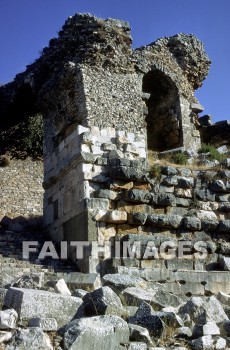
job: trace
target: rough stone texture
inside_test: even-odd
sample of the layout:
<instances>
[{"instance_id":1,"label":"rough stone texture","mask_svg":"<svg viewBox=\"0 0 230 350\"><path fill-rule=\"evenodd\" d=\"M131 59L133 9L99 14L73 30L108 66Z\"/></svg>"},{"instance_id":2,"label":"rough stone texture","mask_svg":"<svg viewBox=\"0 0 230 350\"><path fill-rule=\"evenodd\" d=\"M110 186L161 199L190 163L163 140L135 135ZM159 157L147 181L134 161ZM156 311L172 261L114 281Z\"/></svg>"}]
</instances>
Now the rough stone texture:
<instances>
[{"instance_id":1,"label":"rough stone texture","mask_svg":"<svg viewBox=\"0 0 230 350\"><path fill-rule=\"evenodd\" d=\"M26 350L30 349L39 350L53 350L50 339L47 334L46 334L39 328L28 328L26 329L17 329L12 338L12 339L8 345L6 345L6 350L19 350L17 349Z\"/></svg>"},{"instance_id":2,"label":"rough stone texture","mask_svg":"<svg viewBox=\"0 0 230 350\"><path fill-rule=\"evenodd\" d=\"M57 331L58 327L58 325L56 319L52 318L31 318L28 323L29 327L38 327L42 329L44 331Z\"/></svg>"},{"instance_id":3,"label":"rough stone texture","mask_svg":"<svg viewBox=\"0 0 230 350\"><path fill-rule=\"evenodd\" d=\"M148 330L144 328L137 325L129 324L130 336L130 341L138 341L146 343L148 345L152 345L152 341L149 334Z\"/></svg>"},{"instance_id":4,"label":"rough stone texture","mask_svg":"<svg viewBox=\"0 0 230 350\"><path fill-rule=\"evenodd\" d=\"M30 319L36 317L40 317L55 318L57 322L59 327L64 325L72 319L76 314L78 309L82 303L82 301L80 298L63 295L44 291L28 289L13 288L11 287L8 291L5 298L4 303L7 307L12 307L18 312L19 320L24 323Z\"/></svg>"},{"instance_id":5,"label":"rough stone texture","mask_svg":"<svg viewBox=\"0 0 230 350\"><path fill-rule=\"evenodd\" d=\"M60 294L67 295L71 296L71 293L69 289L66 284L65 280L64 279L60 279L54 286L54 288L55 292Z\"/></svg>"},{"instance_id":6,"label":"rough stone texture","mask_svg":"<svg viewBox=\"0 0 230 350\"><path fill-rule=\"evenodd\" d=\"M29 159L23 160L18 160L12 159L8 167L0 168L0 175L1 179L0 188L1 193L0 202L0 222L4 216L6 216L13 219L22 216L29 221L34 216L41 216L43 212L43 198L44 190L42 186L43 178L43 163L40 161L33 161Z\"/></svg>"},{"instance_id":7,"label":"rough stone texture","mask_svg":"<svg viewBox=\"0 0 230 350\"><path fill-rule=\"evenodd\" d=\"M79 320L75 320L69 323L66 327L66 331L64 335L64 348L74 350L83 350L81 349L94 350L95 348L95 344L100 344L100 350L107 350L109 349L114 350L118 349L119 345L127 343L129 339L129 330L128 326L126 322L120 318L116 316L106 316L100 316L88 318L83 318Z\"/></svg>"},{"instance_id":8,"label":"rough stone texture","mask_svg":"<svg viewBox=\"0 0 230 350\"><path fill-rule=\"evenodd\" d=\"M122 316L124 315L124 309L123 307L120 299L113 290L109 287L102 287L90 293L86 294L83 298L83 305L85 316L111 315Z\"/></svg>"},{"instance_id":9,"label":"rough stone texture","mask_svg":"<svg viewBox=\"0 0 230 350\"><path fill-rule=\"evenodd\" d=\"M178 310L181 315L185 314L189 314L191 318L195 323L200 324L206 324L207 321L212 321L216 323L217 325L222 322L228 320L228 318L224 311L222 306L218 300L213 296L204 301L201 298L197 297L193 297L183 306Z\"/></svg>"},{"instance_id":10,"label":"rough stone texture","mask_svg":"<svg viewBox=\"0 0 230 350\"><path fill-rule=\"evenodd\" d=\"M44 166L45 170L44 185L45 190L44 209L44 224L55 241L68 240L98 240L97 226L90 217L89 211L97 209L110 211L106 219L110 224L127 223L127 213L118 213L109 201L115 201L114 193L97 190L108 190L105 185L113 179L146 183L146 150L163 151L183 147L193 153L200 147L200 136L197 127L197 114L202 108L194 96L194 90L201 86L208 73L210 61L201 42L193 35L180 34L160 39L147 46L132 50L131 43L130 27L127 22L111 19L103 20L88 14L77 14L67 19L57 38L51 40L48 47L44 49L40 58L23 73L18 75L15 82L8 86L1 88L5 103L9 103L25 84L35 96L37 106L44 118L45 137L44 150ZM140 196L139 189L133 188L131 200L140 201L149 204L151 200L161 206L175 205L176 201L174 195L158 193L156 198L146 190L146 196ZM183 193L190 191L194 181L184 173L176 181ZM180 220L173 215L169 221L163 223L163 227L178 228ZM129 223L133 225L145 224L145 220L136 215ZM95 262L86 264L84 260L82 264L88 272L93 267L99 268ZM167 175L176 175L177 171L168 169ZM86 259L90 260L90 251Z\"/></svg>"},{"instance_id":11,"label":"rough stone texture","mask_svg":"<svg viewBox=\"0 0 230 350\"><path fill-rule=\"evenodd\" d=\"M12 329L16 328L16 324L18 316L17 312L13 309L7 309L9 310L1 311L0 312L0 328L1 330L8 329Z\"/></svg>"},{"instance_id":12,"label":"rough stone texture","mask_svg":"<svg viewBox=\"0 0 230 350\"><path fill-rule=\"evenodd\" d=\"M122 290L128 287L143 286L145 286L146 285L143 279L138 277L132 277L128 275L116 274L108 274L103 277L103 284L107 286L109 286L117 292L117 291Z\"/></svg>"}]
</instances>

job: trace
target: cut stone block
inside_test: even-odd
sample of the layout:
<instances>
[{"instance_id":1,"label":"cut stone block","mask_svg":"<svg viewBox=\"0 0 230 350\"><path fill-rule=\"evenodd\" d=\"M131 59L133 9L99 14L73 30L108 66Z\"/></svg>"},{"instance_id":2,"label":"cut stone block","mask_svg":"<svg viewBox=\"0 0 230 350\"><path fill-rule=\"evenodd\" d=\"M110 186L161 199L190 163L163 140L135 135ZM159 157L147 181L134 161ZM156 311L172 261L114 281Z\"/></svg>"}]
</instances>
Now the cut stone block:
<instances>
[{"instance_id":1,"label":"cut stone block","mask_svg":"<svg viewBox=\"0 0 230 350\"><path fill-rule=\"evenodd\" d=\"M40 328L29 328L25 329L17 329L12 338L10 342L5 349L10 350L19 350L17 349L24 350L32 349L35 350L53 350L49 336L43 332Z\"/></svg>"},{"instance_id":2,"label":"cut stone block","mask_svg":"<svg viewBox=\"0 0 230 350\"><path fill-rule=\"evenodd\" d=\"M73 292L77 289L83 289L88 291L92 291L96 289L101 287L101 282L100 275L96 273L92 273L86 274L76 272L71 272L64 276L64 279L67 285L71 292Z\"/></svg>"},{"instance_id":3,"label":"cut stone block","mask_svg":"<svg viewBox=\"0 0 230 350\"><path fill-rule=\"evenodd\" d=\"M22 323L27 323L31 318L35 318L39 317L44 318L55 318L57 322L59 327L63 326L71 320L76 314L78 309L82 305L82 300L79 298L45 291L28 289L16 288L11 287L8 291L5 298L4 303L5 306L15 309L18 313L19 319Z\"/></svg>"},{"instance_id":4,"label":"cut stone block","mask_svg":"<svg viewBox=\"0 0 230 350\"><path fill-rule=\"evenodd\" d=\"M90 350L95 350L96 344L99 344L100 350L117 350L121 344L128 343L129 339L129 329L128 325L124 320L119 317L115 316L100 316L77 319L71 322L67 325L65 334L64 335L64 349L79 350L85 349Z\"/></svg>"},{"instance_id":5,"label":"cut stone block","mask_svg":"<svg viewBox=\"0 0 230 350\"><path fill-rule=\"evenodd\" d=\"M83 298L83 302L84 314L87 316L110 315L123 316L124 314L124 309L123 307L120 299L114 291L109 287L102 287L90 293L86 294Z\"/></svg>"}]
</instances>

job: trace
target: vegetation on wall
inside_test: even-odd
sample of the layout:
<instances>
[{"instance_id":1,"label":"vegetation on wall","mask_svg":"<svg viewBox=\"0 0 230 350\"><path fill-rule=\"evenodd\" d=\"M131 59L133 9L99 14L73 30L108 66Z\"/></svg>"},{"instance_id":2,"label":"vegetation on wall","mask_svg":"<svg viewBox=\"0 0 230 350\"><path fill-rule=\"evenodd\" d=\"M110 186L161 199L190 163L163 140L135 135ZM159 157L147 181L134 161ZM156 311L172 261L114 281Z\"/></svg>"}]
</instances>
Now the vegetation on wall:
<instances>
[{"instance_id":1,"label":"vegetation on wall","mask_svg":"<svg viewBox=\"0 0 230 350\"><path fill-rule=\"evenodd\" d=\"M19 123L13 126L6 131L1 132L0 137L0 145L1 153L9 153L13 156L19 158L25 158L29 156L35 159L42 157L43 151L43 139L44 135L43 130L43 120L41 114L36 114L28 117Z\"/></svg>"},{"instance_id":2,"label":"vegetation on wall","mask_svg":"<svg viewBox=\"0 0 230 350\"><path fill-rule=\"evenodd\" d=\"M226 157L226 155L225 154L221 154L214 146L210 144L204 144L206 143L202 144L200 149L198 151L199 154L203 153L207 153L209 161L210 160L216 160L220 162L224 160Z\"/></svg>"}]
</instances>

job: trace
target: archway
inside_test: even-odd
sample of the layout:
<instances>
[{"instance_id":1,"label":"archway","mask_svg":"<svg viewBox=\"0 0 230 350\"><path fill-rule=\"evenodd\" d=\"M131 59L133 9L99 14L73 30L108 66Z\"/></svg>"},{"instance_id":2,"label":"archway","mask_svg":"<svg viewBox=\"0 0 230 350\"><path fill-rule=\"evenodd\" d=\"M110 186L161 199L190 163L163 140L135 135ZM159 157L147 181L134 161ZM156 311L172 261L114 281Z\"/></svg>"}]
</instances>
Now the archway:
<instances>
[{"instance_id":1,"label":"archway","mask_svg":"<svg viewBox=\"0 0 230 350\"><path fill-rule=\"evenodd\" d=\"M146 101L148 112L146 119L147 125L147 139L148 149L160 152L176 148L182 146L181 119L181 114L178 90L173 81L160 70L154 69L145 74L143 81L143 92L150 94L149 98Z\"/></svg>"}]
</instances>

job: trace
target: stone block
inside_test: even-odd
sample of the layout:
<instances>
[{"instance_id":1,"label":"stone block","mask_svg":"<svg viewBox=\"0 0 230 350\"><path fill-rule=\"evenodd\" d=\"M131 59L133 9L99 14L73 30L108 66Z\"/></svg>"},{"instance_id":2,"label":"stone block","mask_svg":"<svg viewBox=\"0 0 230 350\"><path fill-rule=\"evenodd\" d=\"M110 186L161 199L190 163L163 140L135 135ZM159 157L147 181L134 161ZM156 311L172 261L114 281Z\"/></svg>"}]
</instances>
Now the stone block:
<instances>
[{"instance_id":1,"label":"stone block","mask_svg":"<svg viewBox=\"0 0 230 350\"><path fill-rule=\"evenodd\" d=\"M151 346L153 344L149 334L148 330L144 328L137 325L129 324L130 336L130 341L140 341L145 343L146 344Z\"/></svg>"},{"instance_id":2,"label":"stone block","mask_svg":"<svg viewBox=\"0 0 230 350\"><path fill-rule=\"evenodd\" d=\"M19 317L19 321L23 323L27 323L31 318L43 317L48 318L55 318L57 322L59 327L63 326L71 320L75 315L78 309L82 305L82 300L79 298L48 292L47 291L18 288L11 287L7 293L4 301L4 305L17 311ZM60 314L60 309L62 311Z\"/></svg>"},{"instance_id":3,"label":"stone block","mask_svg":"<svg viewBox=\"0 0 230 350\"><path fill-rule=\"evenodd\" d=\"M71 272L64 276L64 279L67 285L71 292L73 292L77 289L83 289L88 291L92 291L96 289L101 287L101 283L100 276L96 273L91 273L85 274L77 272Z\"/></svg>"},{"instance_id":4,"label":"stone block","mask_svg":"<svg viewBox=\"0 0 230 350\"><path fill-rule=\"evenodd\" d=\"M109 199L97 198L92 198L90 199L86 199L86 207L89 209L108 210L109 209L110 203Z\"/></svg>"},{"instance_id":5,"label":"stone block","mask_svg":"<svg viewBox=\"0 0 230 350\"><path fill-rule=\"evenodd\" d=\"M221 220L219 224L218 231L223 232L230 233L230 220Z\"/></svg>"},{"instance_id":6,"label":"stone block","mask_svg":"<svg viewBox=\"0 0 230 350\"><path fill-rule=\"evenodd\" d=\"M121 190L125 189L128 190L132 189L134 185L132 181L126 182L119 180L112 180L114 181L110 184L110 188L113 189L117 190Z\"/></svg>"},{"instance_id":7,"label":"stone block","mask_svg":"<svg viewBox=\"0 0 230 350\"><path fill-rule=\"evenodd\" d=\"M44 331L57 331L58 327L58 326L57 322L55 318L31 318L28 323L29 327L38 327L42 329Z\"/></svg>"},{"instance_id":8,"label":"stone block","mask_svg":"<svg viewBox=\"0 0 230 350\"><path fill-rule=\"evenodd\" d=\"M186 198L192 198L192 193L191 189L176 188L175 190L175 194L177 197Z\"/></svg>"},{"instance_id":9,"label":"stone block","mask_svg":"<svg viewBox=\"0 0 230 350\"><path fill-rule=\"evenodd\" d=\"M200 324L195 325L193 329L193 337L196 338L207 335L218 335L220 334L220 330L216 323L212 321L208 321L207 323L203 325L198 325Z\"/></svg>"},{"instance_id":10,"label":"stone block","mask_svg":"<svg viewBox=\"0 0 230 350\"><path fill-rule=\"evenodd\" d=\"M130 334L129 331L128 324L122 319L120 317L108 315L102 315L104 316L99 316L83 318L74 320L67 325L64 337L64 345L65 349L69 349L80 350L84 349L91 350L95 350L95 344L100 344L100 350L117 350L121 344L128 343Z\"/></svg>"},{"instance_id":11,"label":"stone block","mask_svg":"<svg viewBox=\"0 0 230 350\"><path fill-rule=\"evenodd\" d=\"M199 210L197 212L197 217L201 220L211 220L209 221L215 220L213 221L217 220L217 217L215 213L211 211Z\"/></svg>"},{"instance_id":12,"label":"stone block","mask_svg":"<svg viewBox=\"0 0 230 350\"><path fill-rule=\"evenodd\" d=\"M84 312L85 316L89 317L90 316L109 315L113 315L122 317L124 315L125 311L122 304L120 299L117 295L110 287L106 286L105 286L85 295L83 298L83 304Z\"/></svg>"},{"instance_id":13,"label":"stone block","mask_svg":"<svg viewBox=\"0 0 230 350\"><path fill-rule=\"evenodd\" d=\"M194 269L193 268L194 262L191 260L173 259L169 259L171 260L167 260L166 263L167 268L171 270L186 270L190 271Z\"/></svg>"},{"instance_id":14,"label":"stone block","mask_svg":"<svg viewBox=\"0 0 230 350\"><path fill-rule=\"evenodd\" d=\"M24 350L28 349L39 350L53 350L53 345L52 347L51 341L48 335L43 332L41 328L35 327L31 327L33 328L29 328L23 329L21 328L17 329L10 341L7 345L7 350L11 350L20 349Z\"/></svg>"},{"instance_id":15,"label":"stone block","mask_svg":"<svg viewBox=\"0 0 230 350\"><path fill-rule=\"evenodd\" d=\"M162 171L161 169L162 174L169 176L176 175L177 175L178 172L176 168L170 166L169 166L162 167Z\"/></svg>"},{"instance_id":16,"label":"stone block","mask_svg":"<svg viewBox=\"0 0 230 350\"><path fill-rule=\"evenodd\" d=\"M174 229L179 228L182 222L182 217L177 215L159 215L149 214L147 218L147 224L151 224L151 225L159 227L174 228Z\"/></svg>"},{"instance_id":17,"label":"stone block","mask_svg":"<svg viewBox=\"0 0 230 350\"><path fill-rule=\"evenodd\" d=\"M131 225L125 224L121 224L123 225L117 225L117 234L119 237L129 234L138 234L138 227L135 227Z\"/></svg>"},{"instance_id":18,"label":"stone block","mask_svg":"<svg viewBox=\"0 0 230 350\"><path fill-rule=\"evenodd\" d=\"M126 192L126 200L131 202L138 203L150 203L152 200L152 196L150 192L141 190L134 189Z\"/></svg>"},{"instance_id":19,"label":"stone block","mask_svg":"<svg viewBox=\"0 0 230 350\"><path fill-rule=\"evenodd\" d=\"M54 284L54 289L56 293L62 294L65 295L70 295L71 297L71 293L69 289L66 284L65 280L64 279L60 279L60 281L59 279L55 285Z\"/></svg>"},{"instance_id":20,"label":"stone block","mask_svg":"<svg viewBox=\"0 0 230 350\"><path fill-rule=\"evenodd\" d=\"M199 231L201 228L201 220L199 218L191 216L186 216L188 217L184 217L183 221L183 225L185 228L185 229L193 231Z\"/></svg>"},{"instance_id":21,"label":"stone block","mask_svg":"<svg viewBox=\"0 0 230 350\"><path fill-rule=\"evenodd\" d=\"M127 220L127 213L124 211L114 210L109 212L108 213L106 218L106 222L110 223L114 223L118 224L125 223Z\"/></svg>"},{"instance_id":22,"label":"stone block","mask_svg":"<svg viewBox=\"0 0 230 350\"><path fill-rule=\"evenodd\" d=\"M130 213L128 216L128 222L131 224L140 226L138 225L144 225L147 219L147 214L145 213L135 212L137 213L133 212L135 213Z\"/></svg>"},{"instance_id":23,"label":"stone block","mask_svg":"<svg viewBox=\"0 0 230 350\"><path fill-rule=\"evenodd\" d=\"M128 287L132 287L139 286L144 287L146 284L142 278L136 277L130 277L132 276L116 273L118 274L108 274L104 276L103 275L102 281L103 279L103 285L111 287L115 292L121 291L127 288Z\"/></svg>"}]
</instances>

